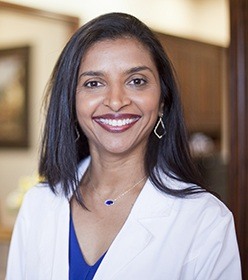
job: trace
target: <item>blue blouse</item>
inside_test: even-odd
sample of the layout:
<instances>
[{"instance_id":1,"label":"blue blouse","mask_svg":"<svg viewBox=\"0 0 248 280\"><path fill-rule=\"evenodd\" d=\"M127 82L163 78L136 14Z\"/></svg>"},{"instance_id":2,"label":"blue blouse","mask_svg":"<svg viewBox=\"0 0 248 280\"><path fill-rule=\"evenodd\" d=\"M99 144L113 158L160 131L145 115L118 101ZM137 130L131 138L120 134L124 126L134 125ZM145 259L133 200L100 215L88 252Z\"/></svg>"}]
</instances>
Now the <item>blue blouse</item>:
<instances>
[{"instance_id":1,"label":"blue blouse","mask_svg":"<svg viewBox=\"0 0 248 280\"><path fill-rule=\"evenodd\" d=\"M74 227L72 216L70 216L70 220L69 241L69 280L92 280L105 255L105 254L93 265L91 266L87 264L81 251L77 238Z\"/></svg>"}]
</instances>

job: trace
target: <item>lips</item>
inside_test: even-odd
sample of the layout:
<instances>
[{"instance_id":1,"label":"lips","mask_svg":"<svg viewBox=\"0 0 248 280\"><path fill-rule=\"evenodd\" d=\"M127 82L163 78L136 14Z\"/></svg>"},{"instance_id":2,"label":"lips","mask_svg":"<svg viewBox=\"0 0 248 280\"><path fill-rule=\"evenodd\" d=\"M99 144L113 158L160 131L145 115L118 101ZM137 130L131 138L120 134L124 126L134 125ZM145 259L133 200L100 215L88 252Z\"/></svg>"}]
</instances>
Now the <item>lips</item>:
<instances>
[{"instance_id":1,"label":"lips","mask_svg":"<svg viewBox=\"0 0 248 280\"><path fill-rule=\"evenodd\" d=\"M93 120L96 122L103 128L109 132L119 133L127 130L133 126L141 117L140 115L132 114L104 114L106 115L102 115L94 117L93 116Z\"/></svg>"}]
</instances>

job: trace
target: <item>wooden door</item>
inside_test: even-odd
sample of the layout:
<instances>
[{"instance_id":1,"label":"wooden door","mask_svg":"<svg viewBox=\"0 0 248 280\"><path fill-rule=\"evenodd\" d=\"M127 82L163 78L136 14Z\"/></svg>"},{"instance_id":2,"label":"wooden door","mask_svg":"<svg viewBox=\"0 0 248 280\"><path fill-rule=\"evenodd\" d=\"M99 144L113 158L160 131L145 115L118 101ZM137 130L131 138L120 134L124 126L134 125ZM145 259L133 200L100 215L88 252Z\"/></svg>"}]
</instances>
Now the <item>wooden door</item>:
<instances>
[{"instance_id":1,"label":"wooden door","mask_svg":"<svg viewBox=\"0 0 248 280\"><path fill-rule=\"evenodd\" d=\"M231 125L230 130L231 144L230 177L230 197L232 198L230 207L234 213L242 261L243 273L243 280L248 279L248 0L230 0L231 37L230 52L230 105L229 105Z\"/></svg>"}]
</instances>

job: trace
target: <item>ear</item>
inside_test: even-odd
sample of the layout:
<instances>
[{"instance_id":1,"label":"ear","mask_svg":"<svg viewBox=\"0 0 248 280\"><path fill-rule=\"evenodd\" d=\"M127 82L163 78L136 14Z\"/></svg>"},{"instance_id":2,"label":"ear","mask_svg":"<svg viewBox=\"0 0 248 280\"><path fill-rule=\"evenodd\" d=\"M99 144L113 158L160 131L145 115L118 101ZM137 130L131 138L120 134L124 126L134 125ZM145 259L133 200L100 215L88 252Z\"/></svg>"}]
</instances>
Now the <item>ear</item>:
<instances>
[{"instance_id":1,"label":"ear","mask_svg":"<svg viewBox=\"0 0 248 280\"><path fill-rule=\"evenodd\" d=\"M159 109L159 114L157 114L161 117L163 115L164 107L164 102L161 102Z\"/></svg>"}]
</instances>

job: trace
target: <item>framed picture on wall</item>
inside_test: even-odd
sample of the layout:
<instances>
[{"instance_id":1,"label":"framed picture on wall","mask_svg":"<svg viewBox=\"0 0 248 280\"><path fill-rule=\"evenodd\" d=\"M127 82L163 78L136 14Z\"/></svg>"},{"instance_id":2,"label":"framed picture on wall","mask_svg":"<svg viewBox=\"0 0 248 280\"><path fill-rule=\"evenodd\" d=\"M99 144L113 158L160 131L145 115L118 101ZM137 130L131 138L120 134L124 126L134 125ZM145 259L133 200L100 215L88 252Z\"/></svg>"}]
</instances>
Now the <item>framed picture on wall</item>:
<instances>
[{"instance_id":1,"label":"framed picture on wall","mask_svg":"<svg viewBox=\"0 0 248 280\"><path fill-rule=\"evenodd\" d=\"M0 49L0 122L0 148L11 147L15 148L28 147L28 109L28 99L29 77L29 70L30 46L22 46L18 47L5 49Z\"/></svg>"}]
</instances>

